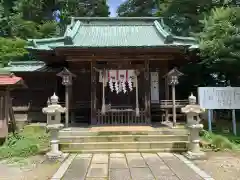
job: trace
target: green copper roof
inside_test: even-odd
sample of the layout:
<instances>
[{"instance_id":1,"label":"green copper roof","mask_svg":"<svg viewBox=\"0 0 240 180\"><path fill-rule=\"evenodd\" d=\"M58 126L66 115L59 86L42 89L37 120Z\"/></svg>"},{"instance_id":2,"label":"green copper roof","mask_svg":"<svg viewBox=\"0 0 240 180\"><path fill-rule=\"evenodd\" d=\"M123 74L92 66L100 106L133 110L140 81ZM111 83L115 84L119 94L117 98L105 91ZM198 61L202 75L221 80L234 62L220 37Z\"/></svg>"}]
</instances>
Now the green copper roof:
<instances>
[{"instance_id":1,"label":"green copper roof","mask_svg":"<svg viewBox=\"0 0 240 180\"><path fill-rule=\"evenodd\" d=\"M195 39L190 37L180 37L172 35L165 29L161 18L154 17L146 18L142 17L136 18L94 18L90 17L88 18L72 18L71 24L67 26L65 33L63 37L56 38L42 39L33 39L29 40L28 49L49 50L60 47L68 47L89 48L93 47L97 48L106 47L151 47L174 46L187 46L191 48L196 48L198 47L197 43Z\"/></svg>"},{"instance_id":2,"label":"green copper roof","mask_svg":"<svg viewBox=\"0 0 240 180\"><path fill-rule=\"evenodd\" d=\"M16 72L24 72L28 71L29 72L36 71L44 67L45 65L45 63L41 61L10 61L6 67L2 68L1 69L5 71Z\"/></svg>"}]
</instances>

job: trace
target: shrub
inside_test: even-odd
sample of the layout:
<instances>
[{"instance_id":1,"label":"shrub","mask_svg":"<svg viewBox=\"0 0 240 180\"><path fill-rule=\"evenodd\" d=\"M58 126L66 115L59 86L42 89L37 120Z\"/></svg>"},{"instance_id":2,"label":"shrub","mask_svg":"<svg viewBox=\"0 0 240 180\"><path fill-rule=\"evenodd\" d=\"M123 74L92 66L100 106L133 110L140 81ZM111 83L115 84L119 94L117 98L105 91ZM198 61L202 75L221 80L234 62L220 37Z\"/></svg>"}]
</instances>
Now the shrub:
<instances>
[{"instance_id":1,"label":"shrub","mask_svg":"<svg viewBox=\"0 0 240 180\"><path fill-rule=\"evenodd\" d=\"M216 148L223 150L228 149L234 149L236 148L234 143L233 143L226 138L226 137L219 135L215 135L214 137L213 135L212 143L215 147Z\"/></svg>"},{"instance_id":2,"label":"shrub","mask_svg":"<svg viewBox=\"0 0 240 180\"><path fill-rule=\"evenodd\" d=\"M202 139L210 143L211 143L211 148L215 150L227 150L225 149L235 150L239 148L239 146L236 141L236 139L234 140L231 139L230 136L218 135L209 132L205 130L204 130L200 132L200 135Z\"/></svg>"},{"instance_id":3,"label":"shrub","mask_svg":"<svg viewBox=\"0 0 240 180\"><path fill-rule=\"evenodd\" d=\"M48 135L45 130L44 128L37 126L26 126L23 131L19 133L14 135L10 134L4 144L0 148L0 159L2 158L17 157L26 157L40 153L43 149L48 147L48 141L49 143Z\"/></svg>"}]
</instances>

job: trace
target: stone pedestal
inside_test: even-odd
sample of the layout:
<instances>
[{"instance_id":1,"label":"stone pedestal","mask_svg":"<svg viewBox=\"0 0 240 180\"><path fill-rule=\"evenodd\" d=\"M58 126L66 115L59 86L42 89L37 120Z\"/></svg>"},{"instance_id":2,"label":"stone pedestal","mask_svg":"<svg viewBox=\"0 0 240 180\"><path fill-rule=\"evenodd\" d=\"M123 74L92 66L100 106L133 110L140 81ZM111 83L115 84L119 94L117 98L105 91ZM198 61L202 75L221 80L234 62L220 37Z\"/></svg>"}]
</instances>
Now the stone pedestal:
<instances>
[{"instance_id":1,"label":"stone pedestal","mask_svg":"<svg viewBox=\"0 0 240 180\"><path fill-rule=\"evenodd\" d=\"M51 138L50 142L51 146L51 151L47 153L47 157L50 159L57 159L62 157L62 153L63 152L59 151L59 143L58 136L59 130L63 128L65 126L62 124L55 124L51 125L48 125L47 128L49 130L50 134L50 138Z\"/></svg>"},{"instance_id":2,"label":"stone pedestal","mask_svg":"<svg viewBox=\"0 0 240 180\"><path fill-rule=\"evenodd\" d=\"M196 125L192 125L188 126L190 133L190 141L188 151L185 155L187 158L192 159L200 159L205 158L205 153L201 151L199 143L200 143L200 139L199 132L203 129L203 125L201 124L194 124Z\"/></svg>"}]
</instances>

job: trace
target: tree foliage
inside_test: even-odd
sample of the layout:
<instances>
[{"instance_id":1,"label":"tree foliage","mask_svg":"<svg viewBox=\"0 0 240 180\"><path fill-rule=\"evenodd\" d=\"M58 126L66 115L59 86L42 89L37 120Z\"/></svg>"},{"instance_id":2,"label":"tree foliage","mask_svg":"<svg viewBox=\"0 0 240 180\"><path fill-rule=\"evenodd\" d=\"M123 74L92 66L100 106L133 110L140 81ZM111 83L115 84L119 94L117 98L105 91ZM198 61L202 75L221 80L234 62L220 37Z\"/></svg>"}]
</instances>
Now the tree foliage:
<instances>
[{"instance_id":1,"label":"tree foliage","mask_svg":"<svg viewBox=\"0 0 240 180\"><path fill-rule=\"evenodd\" d=\"M122 3L117 10L117 12L118 16L123 17L140 17L153 16L153 11L156 7L156 3L155 0L129 0Z\"/></svg>"},{"instance_id":2,"label":"tree foliage","mask_svg":"<svg viewBox=\"0 0 240 180\"><path fill-rule=\"evenodd\" d=\"M204 17L204 16L209 14L211 10L211 9L219 7L235 5L238 2L231 0L178 0L156 0L158 9L157 15L163 17L165 21L166 24L171 27L173 33L177 35L183 36L187 36L191 35L192 32L200 32L202 29L202 25L200 22Z\"/></svg>"},{"instance_id":3,"label":"tree foliage","mask_svg":"<svg viewBox=\"0 0 240 180\"><path fill-rule=\"evenodd\" d=\"M106 0L57 0L59 1L51 0L0 0L0 36L2 37L0 41L0 47L4 47L1 52L0 63L6 64L7 61L16 59L18 57L20 58L26 55L26 52L24 48L24 40L31 38L46 38L60 35L57 30L59 27L64 28L71 16L99 16L103 17L109 15L109 9L107 5ZM61 13L61 22L57 23L53 18L52 14L54 10L59 10Z\"/></svg>"},{"instance_id":4,"label":"tree foliage","mask_svg":"<svg viewBox=\"0 0 240 180\"><path fill-rule=\"evenodd\" d=\"M2 38L1 36L0 41L0 62L2 62L5 66L9 60L10 61L18 59L18 60L24 57L27 53L26 49L24 48L26 44L26 42L24 40L18 39Z\"/></svg>"},{"instance_id":5,"label":"tree foliage","mask_svg":"<svg viewBox=\"0 0 240 180\"><path fill-rule=\"evenodd\" d=\"M202 31L198 35L200 45L200 49L201 55L203 59L202 64L206 65L207 67L212 69L216 73L223 75L228 80L235 81L230 77L234 76L239 75L240 61L240 7L219 7L221 8L216 8L212 10L209 17L205 17L201 22L204 27Z\"/></svg>"}]
</instances>

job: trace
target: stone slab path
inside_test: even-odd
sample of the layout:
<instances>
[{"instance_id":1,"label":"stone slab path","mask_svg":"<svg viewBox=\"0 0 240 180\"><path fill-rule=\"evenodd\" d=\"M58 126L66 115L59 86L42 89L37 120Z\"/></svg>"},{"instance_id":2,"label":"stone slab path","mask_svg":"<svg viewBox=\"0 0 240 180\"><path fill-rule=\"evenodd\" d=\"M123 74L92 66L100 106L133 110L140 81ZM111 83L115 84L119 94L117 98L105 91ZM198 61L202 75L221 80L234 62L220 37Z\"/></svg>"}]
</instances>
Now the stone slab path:
<instances>
[{"instance_id":1,"label":"stone slab path","mask_svg":"<svg viewBox=\"0 0 240 180\"><path fill-rule=\"evenodd\" d=\"M214 180L203 171L202 171L190 161L186 159L181 155L169 153L114 153L108 154L101 153L97 154L71 154L70 156L55 175L53 176L52 180L119 180Z\"/></svg>"}]
</instances>

